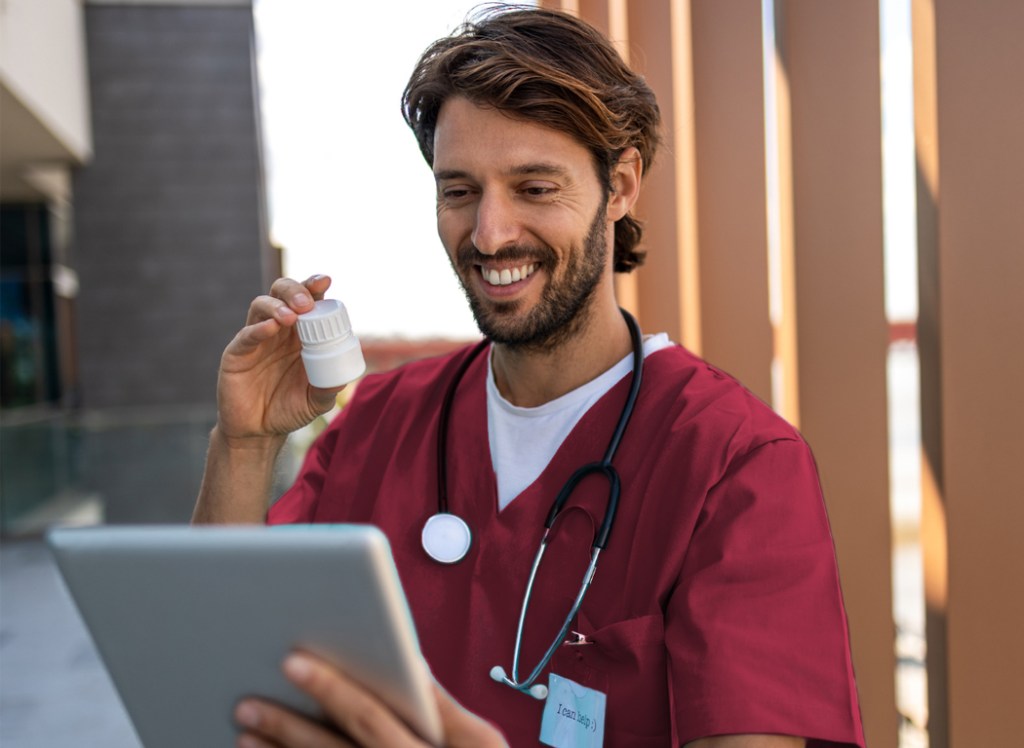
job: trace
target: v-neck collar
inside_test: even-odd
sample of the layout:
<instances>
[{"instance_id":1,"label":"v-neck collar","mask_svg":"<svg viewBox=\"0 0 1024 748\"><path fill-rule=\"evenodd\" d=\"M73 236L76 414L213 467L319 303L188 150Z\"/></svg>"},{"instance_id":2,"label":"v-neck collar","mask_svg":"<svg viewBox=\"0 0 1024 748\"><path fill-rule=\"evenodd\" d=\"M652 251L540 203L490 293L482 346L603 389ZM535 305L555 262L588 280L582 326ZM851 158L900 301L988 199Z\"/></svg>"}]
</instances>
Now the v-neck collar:
<instances>
[{"instance_id":1,"label":"v-neck collar","mask_svg":"<svg viewBox=\"0 0 1024 748\"><path fill-rule=\"evenodd\" d=\"M630 373L622 377L594 403L565 438L539 476L528 486L503 510L498 510L497 481L490 453L487 418L486 393L487 361L482 355L471 364L455 396L452 419L453 431L466 429L463 438L451 439L448 452L448 473L456 489L450 498L452 511L466 516L473 515L475 523L496 524L510 529L530 527L540 528L558 492L572 473L583 464L600 461L612 436L615 418L624 401Z\"/></svg>"}]
</instances>

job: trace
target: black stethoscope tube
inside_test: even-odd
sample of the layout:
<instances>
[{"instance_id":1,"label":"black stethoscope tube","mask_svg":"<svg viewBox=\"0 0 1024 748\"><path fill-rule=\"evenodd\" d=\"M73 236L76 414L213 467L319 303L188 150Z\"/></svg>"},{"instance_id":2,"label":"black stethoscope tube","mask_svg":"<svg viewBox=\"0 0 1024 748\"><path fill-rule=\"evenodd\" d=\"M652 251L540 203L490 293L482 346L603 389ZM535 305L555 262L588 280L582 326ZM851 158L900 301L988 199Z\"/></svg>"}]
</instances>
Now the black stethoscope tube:
<instances>
[{"instance_id":1,"label":"black stethoscope tube","mask_svg":"<svg viewBox=\"0 0 1024 748\"><path fill-rule=\"evenodd\" d=\"M438 508L438 513L448 513L447 470L447 446L448 426L451 414L452 405L457 388L473 360L491 343L488 339L484 339L471 349L460 364L448 387L441 407L438 434L437 452Z\"/></svg>"},{"instance_id":2,"label":"black stethoscope tube","mask_svg":"<svg viewBox=\"0 0 1024 748\"><path fill-rule=\"evenodd\" d=\"M633 357L632 368L633 374L629 391L617 425L602 461L585 465L576 470L559 492L545 522L545 528L550 529L559 513L578 483L589 475L600 472L609 480L609 497L605 515L592 547L604 549L607 543L617 510L621 489L621 481L612 461L633 412L642 381L643 365L644 356L640 329L635 319L626 310L620 310L627 322L631 337Z\"/></svg>"}]
</instances>

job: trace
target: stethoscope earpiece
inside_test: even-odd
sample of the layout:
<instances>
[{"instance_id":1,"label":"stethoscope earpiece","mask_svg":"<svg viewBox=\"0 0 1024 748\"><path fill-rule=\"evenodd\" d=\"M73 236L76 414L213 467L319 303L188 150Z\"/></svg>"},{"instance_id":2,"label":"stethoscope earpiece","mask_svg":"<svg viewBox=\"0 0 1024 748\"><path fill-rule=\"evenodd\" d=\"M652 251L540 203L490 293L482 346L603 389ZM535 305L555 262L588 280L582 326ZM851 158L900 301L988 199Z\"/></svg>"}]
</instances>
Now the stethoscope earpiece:
<instances>
[{"instance_id":1,"label":"stethoscope earpiece","mask_svg":"<svg viewBox=\"0 0 1024 748\"><path fill-rule=\"evenodd\" d=\"M548 694L548 688L541 684L535 684L529 688L530 695L539 700L545 700Z\"/></svg>"}]
</instances>

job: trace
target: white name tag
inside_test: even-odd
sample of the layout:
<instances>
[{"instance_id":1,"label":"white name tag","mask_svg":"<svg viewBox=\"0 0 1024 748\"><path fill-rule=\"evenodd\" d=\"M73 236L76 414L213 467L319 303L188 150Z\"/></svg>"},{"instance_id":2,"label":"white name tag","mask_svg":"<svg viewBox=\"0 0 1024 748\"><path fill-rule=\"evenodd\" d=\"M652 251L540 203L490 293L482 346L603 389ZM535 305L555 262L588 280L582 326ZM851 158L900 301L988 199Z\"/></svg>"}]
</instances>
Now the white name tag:
<instances>
[{"instance_id":1,"label":"white name tag","mask_svg":"<svg viewBox=\"0 0 1024 748\"><path fill-rule=\"evenodd\" d=\"M602 748L605 721L606 697L604 693L588 688L551 672L549 679L549 689L541 724L540 742L554 748Z\"/></svg>"}]
</instances>

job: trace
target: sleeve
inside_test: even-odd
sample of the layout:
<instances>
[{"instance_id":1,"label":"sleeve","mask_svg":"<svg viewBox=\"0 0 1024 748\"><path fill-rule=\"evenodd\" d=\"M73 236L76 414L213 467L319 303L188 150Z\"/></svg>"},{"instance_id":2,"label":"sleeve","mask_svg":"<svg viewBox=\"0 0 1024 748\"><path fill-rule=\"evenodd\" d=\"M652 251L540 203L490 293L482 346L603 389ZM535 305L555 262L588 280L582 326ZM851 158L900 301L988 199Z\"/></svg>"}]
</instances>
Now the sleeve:
<instances>
[{"instance_id":1,"label":"sleeve","mask_svg":"<svg viewBox=\"0 0 1024 748\"><path fill-rule=\"evenodd\" d=\"M814 461L804 441L784 438L757 447L737 460L708 494L666 611L666 640L677 728L681 744L706 736L751 733L784 734L807 738L809 746L864 745L835 552Z\"/></svg>"}]
</instances>

